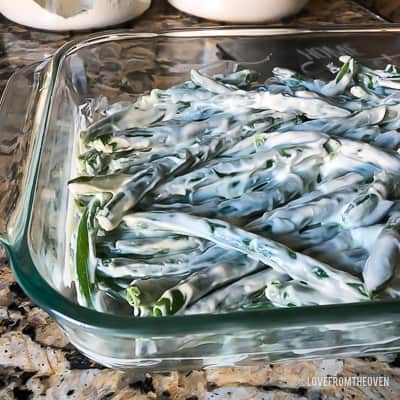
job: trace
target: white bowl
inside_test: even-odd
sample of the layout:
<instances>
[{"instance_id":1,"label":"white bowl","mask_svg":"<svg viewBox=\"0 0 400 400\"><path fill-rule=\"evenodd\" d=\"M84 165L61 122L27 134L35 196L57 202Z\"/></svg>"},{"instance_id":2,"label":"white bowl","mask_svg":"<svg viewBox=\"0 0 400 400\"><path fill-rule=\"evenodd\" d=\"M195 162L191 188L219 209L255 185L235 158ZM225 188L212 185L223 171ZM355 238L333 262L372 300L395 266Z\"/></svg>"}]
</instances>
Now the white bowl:
<instances>
[{"instance_id":1,"label":"white bowl","mask_svg":"<svg viewBox=\"0 0 400 400\"><path fill-rule=\"evenodd\" d=\"M138 16L145 12L151 4L151 0L96 0L92 9L67 18L61 16L50 12L40 6L34 0L0 0L0 12L7 18L18 23L35 28L56 31L77 30L99 28L115 25L125 22Z\"/></svg>"},{"instance_id":2,"label":"white bowl","mask_svg":"<svg viewBox=\"0 0 400 400\"><path fill-rule=\"evenodd\" d=\"M257 23L275 20L297 13L301 10L308 0L168 0L170 4L184 12L200 17L208 19L236 23Z\"/></svg>"}]
</instances>

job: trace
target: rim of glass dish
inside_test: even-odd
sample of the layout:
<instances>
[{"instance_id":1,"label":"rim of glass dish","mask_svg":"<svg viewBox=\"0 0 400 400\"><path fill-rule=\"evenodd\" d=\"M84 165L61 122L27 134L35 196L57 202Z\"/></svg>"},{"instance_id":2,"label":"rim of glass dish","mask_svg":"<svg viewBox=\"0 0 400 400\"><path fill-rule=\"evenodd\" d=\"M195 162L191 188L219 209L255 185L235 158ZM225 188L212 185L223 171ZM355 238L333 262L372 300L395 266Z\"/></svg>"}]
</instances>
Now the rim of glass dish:
<instances>
[{"instance_id":1,"label":"rim of glass dish","mask_svg":"<svg viewBox=\"0 0 400 400\"><path fill-rule=\"evenodd\" d=\"M382 323L400 319L400 300L374 301L330 305L243 311L217 314L180 315L157 318L151 317L134 318L102 313L81 306L66 298L50 286L37 270L30 255L29 240L33 202L36 186L42 143L35 149L37 157L34 176L27 189L26 219L22 234L13 244L6 247L15 274L19 283L30 298L57 319L66 320L91 329L107 330L115 335L130 336L128 335L159 336L224 332L234 333L238 331L269 328L351 323ZM106 41L165 37L172 38L234 36L269 36L310 35L320 33L338 34L343 33L393 33L400 32L400 23L387 26L369 26L365 27L343 26L338 28L324 27L267 28L263 27L225 27L176 30L157 33L138 33L124 30L120 30L90 35L85 39L71 41L62 46L51 59L50 79L51 83L47 93L46 106L39 135L42 142L46 131L48 115L51 104L50 100L57 80L59 67L67 56L83 47L98 44ZM21 269L19 265L26 265Z\"/></svg>"}]
</instances>

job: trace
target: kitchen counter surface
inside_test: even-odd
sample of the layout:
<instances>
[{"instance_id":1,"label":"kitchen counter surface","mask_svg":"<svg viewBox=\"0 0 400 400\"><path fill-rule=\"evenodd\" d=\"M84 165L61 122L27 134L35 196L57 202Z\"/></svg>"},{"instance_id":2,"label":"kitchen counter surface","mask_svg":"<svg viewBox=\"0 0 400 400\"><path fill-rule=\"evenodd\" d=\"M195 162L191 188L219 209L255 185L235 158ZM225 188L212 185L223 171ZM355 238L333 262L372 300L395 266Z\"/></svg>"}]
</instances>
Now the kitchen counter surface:
<instances>
[{"instance_id":1,"label":"kitchen counter surface","mask_svg":"<svg viewBox=\"0 0 400 400\"><path fill-rule=\"evenodd\" d=\"M143 377L104 368L87 359L71 346L57 326L47 314L29 302L14 280L4 255L0 254L0 400L25 399L125 400L132 399L174 399L178 400L225 399L245 400L256 399L400 399L400 355L391 354L354 358L271 364L262 364L246 368L216 368L203 371L170 372L163 374L154 374ZM347 0L311 0L306 8L297 16L275 24L293 25L378 24L388 24L400 20L400 1L388 0L363 0L358 3ZM0 17L0 92L4 87L7 80L15 69L44 59L69 39L88 34L50 33L28 29ZM120 26L138 31L154 31L186 27L214 26L219 24L194 18L178 12L161 0L155 0L152 7L142 18ZM347 387L335 386L319 388L306 386L311 377L333 375L339 376L385 376L389 381L389 385L384 387Z\"/></svg>"}]
</instances>

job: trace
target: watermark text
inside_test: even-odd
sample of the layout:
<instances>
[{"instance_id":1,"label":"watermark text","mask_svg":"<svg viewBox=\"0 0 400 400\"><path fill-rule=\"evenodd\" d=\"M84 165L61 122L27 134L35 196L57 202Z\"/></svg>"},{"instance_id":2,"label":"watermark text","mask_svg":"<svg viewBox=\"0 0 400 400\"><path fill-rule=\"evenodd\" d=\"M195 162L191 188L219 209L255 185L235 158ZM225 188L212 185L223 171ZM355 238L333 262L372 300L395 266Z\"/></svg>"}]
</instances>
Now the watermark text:
<instances>
[{"instance_id":1,"label":"watermark text","mask_svg":"<svg viewBox=\"0 0 400 400\"><path fill-rule=\"evenodd\" d=\"M389 376L369 376L363 375L365 376L315 376L307 378L307 386L320 387L328 386L351 387L387 387L390 385L390 381Z\"/></svg>"}]
</instances>

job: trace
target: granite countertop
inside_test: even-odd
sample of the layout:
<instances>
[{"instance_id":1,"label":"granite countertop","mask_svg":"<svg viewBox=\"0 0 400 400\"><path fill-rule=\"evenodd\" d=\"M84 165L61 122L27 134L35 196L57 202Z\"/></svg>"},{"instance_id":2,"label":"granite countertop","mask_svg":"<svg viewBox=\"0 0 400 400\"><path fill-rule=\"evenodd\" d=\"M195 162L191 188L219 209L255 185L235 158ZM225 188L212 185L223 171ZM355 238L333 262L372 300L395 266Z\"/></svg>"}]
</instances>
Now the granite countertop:
<instances>
[{"instance_id":1,"label":"granite countertop","mask_svg":"<svg viewBox=\"0 0 400 400\"><path fill-rule=\"evenodd\" d=\"M394 399L400 398L400 355L390 354L356 358L304 361L276 364L265 364L244 368L217 368L200 371L175 372L147 375L145 378L105 368L91 361L79 353L66 339L51 318L27 299L13 278L4 255L0 253L0 400L23 399L89 399L98 400L159 399L192 400L205 398L210 399ZM376 24L389 24L400 20L400 1L390 0L361 0L357 3L349 0L311 0L303 11L297 16L275 24L295 25ZM15 69L41 60L50 55L68 39L88 34L50 33L28 29L0 17L0 91ZM218 24L188 16L178 12L161 0L154 0L152 8L140 18L121 26L138 31L154 31L185 27L214 26ZM308 378L332 370L339 376L372 375L383 375L390 377L390 385L385 387L307 387Z\"/></svg>"}]
</instances>

